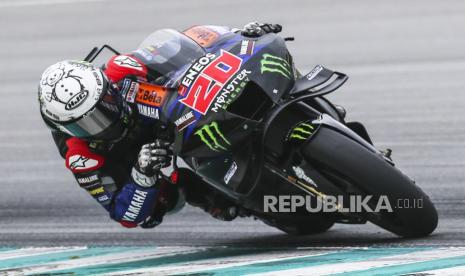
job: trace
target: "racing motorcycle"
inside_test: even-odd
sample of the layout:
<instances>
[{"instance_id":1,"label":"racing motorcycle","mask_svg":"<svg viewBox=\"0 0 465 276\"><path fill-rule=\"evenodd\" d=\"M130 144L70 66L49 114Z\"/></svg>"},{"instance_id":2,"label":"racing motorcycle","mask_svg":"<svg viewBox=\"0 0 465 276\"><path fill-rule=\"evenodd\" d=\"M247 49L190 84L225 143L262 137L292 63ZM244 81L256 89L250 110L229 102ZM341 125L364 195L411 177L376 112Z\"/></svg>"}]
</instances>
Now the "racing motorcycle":
<instances>
[{"instance_id":1,"label":"racing motorcycle","mask_svg":"<svg viewBox=\"0 0 465 276\"><path fill-rule=\"evenodd\" d=\"M417 237L429 235L437 226L437 211L428 196L411 179L396 168L390 156L390 150L381 151L374 146L364 126L357 122L346 122L344 109L333 104L324 97L342 86L348 78L345 74L318 65L307 74L302 74L296 69L286 44L287 39L273 33L254 38L246 37L225 27L209 26L194 26L183 32L167 29L154 32L143 41L133 55L147 65L148 70L156 73L151 82L159 84L163 88L150 91L133 91L127 93L145 93L146 98L156 101L157 105L138 110L150 114L161 121L173 132L173 152L194 172L239 207L241 216L252 216L291 234L312 234L326 231L335 223L363 224L369 221L402 237ZM330 197L344 199L344 204L337 203L334 212L310 212L301 205L292 212L271 212L264 208L264 198L284 195L300 195L325 205ZM373 199L386 198L392 206L375 212L355 211L344 207L352 196L369 197ZM107 44L91 51L85 59L91 63L105 48L120 54ZM416 203L415 208L404 208L395 204L406 201ZM375 207L372 199L367 206ZM177 166L176 156L172 166Z\"/></svg>"}]
</instances>

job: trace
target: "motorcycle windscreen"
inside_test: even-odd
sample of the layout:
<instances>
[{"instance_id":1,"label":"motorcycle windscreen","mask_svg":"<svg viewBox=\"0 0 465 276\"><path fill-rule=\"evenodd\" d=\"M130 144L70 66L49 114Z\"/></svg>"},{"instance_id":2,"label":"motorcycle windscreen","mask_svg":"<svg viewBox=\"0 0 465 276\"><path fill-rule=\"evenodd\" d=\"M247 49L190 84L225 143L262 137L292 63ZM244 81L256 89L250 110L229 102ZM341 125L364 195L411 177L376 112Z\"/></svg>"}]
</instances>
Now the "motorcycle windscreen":
<instances>
[{"instance_id":1,"label":"motorcycle windscreen","mask_svg":"<svg viewBox=\"0 0 465 276\"><path fill-rule=\"evenodd\" d=\"M175 30L169 29L162 29L151 34L144 40L133 54L145 64L150 72L154 72L157 76L166 76L168 79L177 80L188 67L197 59L205 55L205 50L190 38L183 34Z\"/></svg>"}]
</instances>

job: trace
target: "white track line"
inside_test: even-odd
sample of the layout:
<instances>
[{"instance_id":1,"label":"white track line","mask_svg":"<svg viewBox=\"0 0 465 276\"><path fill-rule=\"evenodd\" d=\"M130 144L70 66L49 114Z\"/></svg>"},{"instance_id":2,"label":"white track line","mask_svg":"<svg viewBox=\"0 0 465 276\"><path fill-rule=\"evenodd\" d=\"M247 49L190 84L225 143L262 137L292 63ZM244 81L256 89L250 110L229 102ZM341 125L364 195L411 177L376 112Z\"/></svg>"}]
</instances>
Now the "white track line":
<instances>
[{"instance_id":1,"label":"white track line","mask_svg":"<svg viewBox=\"0 0 465 276\"><path fill-rule=\"evenodd\" d=\"M0 261L10 259L24 257L28 257L46 254L59 253L83 250L87 249L87 247L52 247L54 248L49 247L45 247L43 248L24 248L15 250L11 250L0 252Z\"/></svg>"},{"instance_id":2,"label":"white track line","mask_svg":"<svg viewBox=\"0 0 465 276\"><path fill-rule=\"evenodd\" d=\"M14 270L15 273L28 274L37 274L50 273L57 270L64 270L96 265L109 264L117 264L153 258L157 258L162 257L180 254L191 253L200 251L203 248L179 247L159 247L155 248L144 248L126 252L111 254L107 254L100 256L94 256L78 259L53 262L45 264L26 267L19 268Z\"/></svg>"},{"instance_id":3,"label":"white track line","mask_svg":"<svg viewBox=\"0 0 465 276\"><path fill-rule=\"evenodd\" d=\"M258 275L316 275L326 275L338 273L348 272L391 266L426 261L436 260L436 259L452 257L463 256L465 255L465 248L444 248L432 250L415 252L377 258L365 261L347 262L332 264L306 267L297 269L293 269L278 271L267 273L261 273Z\"/></svg>"},{"instance_id":4,"label":"white track line","mask_svg":"<svg viewBox=\"0 0 465 276\"><path fill-rule=\"evenodd\" d=\"M250 254L239 256L226 257L195 261L182 264L169 265L156 267L127 270L106 274L106 276L135 274L152 275L162 275L183 274L199 272L208 272L208 270L218 269L262 263L277 261L290 260L305 257L310 257L328 254L337 252L328 250L323 252L317 251L311 254L307 251L298 252L300 251L276 252L271 252L255 254Z\"/></svg>"},{"instance_id":5,"label":"white track line","mask_svg":"<svg viewBox=\"0 0 465 276\"><path fill-rule=\"evenodd\" d=\"M446 276L450 276L465 275L465 266L456 266L458 267L453 267L441 269L432 270L417 272L418 275L426 275L431 276L435 275ZM405 274L408 275L413 275L411 274ZM412 274L415 275L415 273Z\"/></svg>"}]
</instances>

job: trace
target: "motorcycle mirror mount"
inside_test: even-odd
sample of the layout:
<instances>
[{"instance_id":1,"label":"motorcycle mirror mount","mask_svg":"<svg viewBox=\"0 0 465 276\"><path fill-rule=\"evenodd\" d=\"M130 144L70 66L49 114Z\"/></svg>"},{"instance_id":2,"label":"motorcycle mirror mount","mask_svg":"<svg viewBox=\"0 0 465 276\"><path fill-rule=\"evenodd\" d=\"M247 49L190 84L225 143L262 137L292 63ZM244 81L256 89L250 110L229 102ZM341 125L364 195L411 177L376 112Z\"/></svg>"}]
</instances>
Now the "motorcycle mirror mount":
<instances>
[{"instance_id":1,"label":"motorcycle mirror mount","mask_svg":"<svg viewBox=\"0 0 465 276\"><path fill-rule=\"evenodd\" d=\"M105 49L107 49L114 53L114 54L119 55L120 53L112 47L106 44L98 48L99 47L94 47L84 59L84 61L90 62L94 61L97 56Z\"/></svg>"}]
</instances>

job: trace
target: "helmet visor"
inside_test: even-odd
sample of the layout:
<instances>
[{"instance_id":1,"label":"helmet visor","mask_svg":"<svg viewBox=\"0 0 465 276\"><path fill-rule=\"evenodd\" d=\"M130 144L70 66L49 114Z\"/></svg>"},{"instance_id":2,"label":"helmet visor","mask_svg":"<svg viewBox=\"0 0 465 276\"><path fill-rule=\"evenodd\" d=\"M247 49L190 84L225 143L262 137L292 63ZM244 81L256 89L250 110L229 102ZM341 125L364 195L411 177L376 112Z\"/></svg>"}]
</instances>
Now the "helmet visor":
<instances>
[{"instance_id":1,"label":"helmet visor","mask_svg":"<svg viewBox=\"0 0 465 276\"><path fill-rule=\"evenodd\" d=\"M56 124L57 128L70 135L81 138L89 138L97 140L115 139L122 135L125 129L124 124L127 107L119 96L117 91L110 88L106 93L103 93L102 99L98 101L94 107L79 118L70 122L64 123Z\"/></svg>"}]
</instances>

